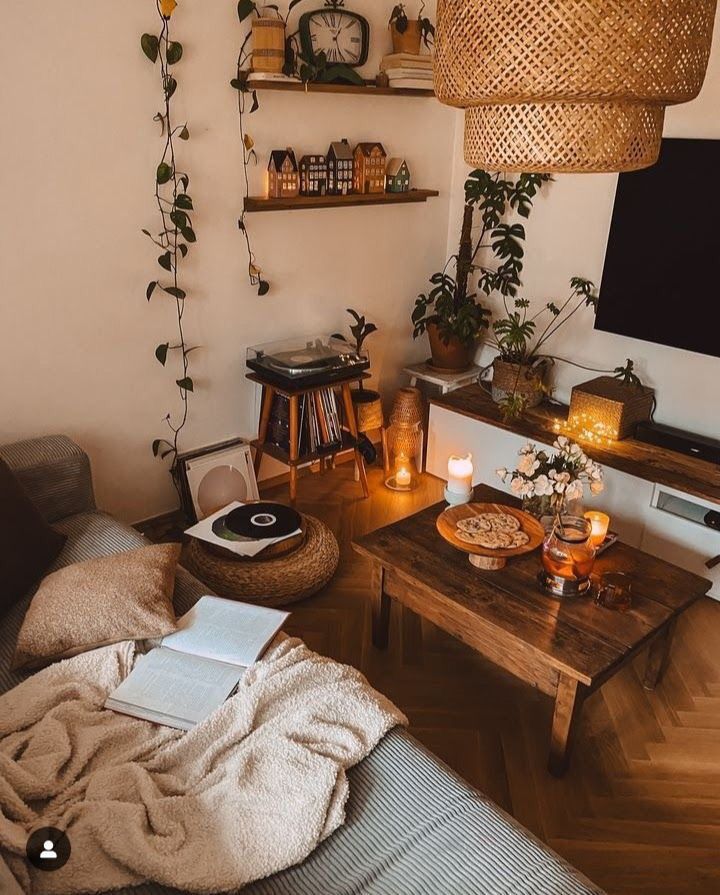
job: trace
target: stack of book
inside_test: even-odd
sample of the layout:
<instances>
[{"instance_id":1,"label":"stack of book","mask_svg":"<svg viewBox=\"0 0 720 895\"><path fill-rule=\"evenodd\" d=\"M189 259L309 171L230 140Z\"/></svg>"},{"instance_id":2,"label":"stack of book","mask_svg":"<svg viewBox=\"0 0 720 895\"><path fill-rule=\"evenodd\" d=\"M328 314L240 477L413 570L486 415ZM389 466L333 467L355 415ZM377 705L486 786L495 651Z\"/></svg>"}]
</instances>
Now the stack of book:
<instances>
[{"instance_id":1,"label":"stack of book","mask_svg":"<svg viewBox=\"0 0 720 895\"><path fill-rule=\"evenodd\" d=\"M380 64L380 70L388 76L390 87L397 88L433 90L432 57L429 55L418 55L407 53L394 53L384 56Z\"/></svg>"},{"instance_id":2,"label":"stack of book","mask_svg":"<svg viewBox=\"0 0 720 895\"><path fill-rule=\"evenodd\" d=\"M332 388L316 389L301 396L299 410L300 414L299 421L299 455L330 453L339 449L342 445L342 428L337 396ZM268 427L267 440L289 453L289 402L287 396L275 394Z\"/></svg>"}]
</instances>

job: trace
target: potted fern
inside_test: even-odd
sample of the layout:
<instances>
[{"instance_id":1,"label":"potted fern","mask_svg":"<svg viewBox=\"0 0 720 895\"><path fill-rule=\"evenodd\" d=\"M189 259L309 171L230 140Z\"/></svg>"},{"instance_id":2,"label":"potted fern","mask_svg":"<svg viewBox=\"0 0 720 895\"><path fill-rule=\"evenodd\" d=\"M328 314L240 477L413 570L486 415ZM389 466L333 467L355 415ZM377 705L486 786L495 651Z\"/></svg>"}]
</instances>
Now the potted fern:
<instances>
[{"instance_id":1,"label":"potted fern","mask_svg":"<svg viewBox=\"0 0 720 895\"><path fill-rule=\"evenodd\" d=\"M550 175L522 174L513 180L477 169L470 173L465 183L465 201L458 253L450 258L443 269L429 277L433 288L428 293L419 295L412 313L413 337L417 338L427 332L429 340L433 366L446 371L461 371L471 366L479 339L489 325L490 312L469 289L470 276L478 276L478 290L487 297L497 293L505 299L514 298L521 284L520 277L523 265L525 230L520 222L508 223L502 219L510 212L525 218L529 217L534 198ZM473 238L474 213L480 213L481 224L478 237ZM478 257L482 250L489 250L494 261L480 264Z\"/></svg>"}]
</instances>

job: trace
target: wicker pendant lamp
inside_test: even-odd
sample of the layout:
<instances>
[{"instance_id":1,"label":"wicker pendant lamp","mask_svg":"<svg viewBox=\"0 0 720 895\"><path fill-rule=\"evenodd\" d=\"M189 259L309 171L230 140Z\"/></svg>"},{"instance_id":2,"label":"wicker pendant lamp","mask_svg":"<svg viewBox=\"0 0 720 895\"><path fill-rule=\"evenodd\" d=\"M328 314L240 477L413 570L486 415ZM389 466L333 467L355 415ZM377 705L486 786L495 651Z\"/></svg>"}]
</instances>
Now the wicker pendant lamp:
<instances>
[{"instance_id":1,"label":"wicker pendant lamp","mask_svg":"<svg viewBox=\"0 0 720 895\"><path fill-rule=\"evenodd\" d=\"M438 0L434 84L440 102L465 109L465 161L490 171L567 172L601 172L634 170L654 164L659 153L665 106L693 100L702 86L709 57L716 0Z\"/></svg>"}]
</instances>

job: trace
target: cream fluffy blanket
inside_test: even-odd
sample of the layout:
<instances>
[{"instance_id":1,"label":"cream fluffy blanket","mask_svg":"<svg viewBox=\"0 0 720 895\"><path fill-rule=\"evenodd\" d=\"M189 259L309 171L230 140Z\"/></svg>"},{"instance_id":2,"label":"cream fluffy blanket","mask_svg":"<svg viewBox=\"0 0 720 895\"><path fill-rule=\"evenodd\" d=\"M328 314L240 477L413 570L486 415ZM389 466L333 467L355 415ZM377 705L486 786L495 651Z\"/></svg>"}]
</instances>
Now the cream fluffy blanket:
<instances>
[{"instance_id":1,"label":"cream fluffy blanket","mask_svg":"<svg viewBox=\"0 0 720 895\"><path fill-rule=\"evenodd\" d=\"M194 730L184 733L102 709L105 698L131 670L135 655L134 643L125 643L99 649L51 666L0 698L0 853L24 890L35 895L75 895L153 881L198 893L230 891L303 860L325 838L344 822L344 805L349 792L346 770L367 755L390 728L407 721L388 700L371 688L361 673L311 652L298 639L282 639L245 673L237 694ZM73 853L64 868L53 872L35 871L23 857L28 833L41 825L67 830Z\"/></svg>"}]
</instances>

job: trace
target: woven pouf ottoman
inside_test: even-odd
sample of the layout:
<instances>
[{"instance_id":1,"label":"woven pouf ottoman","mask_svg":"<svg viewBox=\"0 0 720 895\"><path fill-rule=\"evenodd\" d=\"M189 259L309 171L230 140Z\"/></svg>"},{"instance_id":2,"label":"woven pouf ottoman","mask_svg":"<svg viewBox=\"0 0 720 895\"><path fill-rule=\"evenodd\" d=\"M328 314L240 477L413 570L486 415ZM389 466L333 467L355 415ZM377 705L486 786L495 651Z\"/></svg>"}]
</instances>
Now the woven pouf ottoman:
<instances>
[{"instance_id":1,"label":"woven pouf ottoman","mask_svg":"<svg viewBox=\"0 0 720 895\"><path fill-rule=\"evenodd\" d=\"M324 523L312 516L303 516L305 536L301 545L290 553L265 559L261 555L250 560L214 551L201 541L193 538L183 551L183 565L220 596L272 607L284 605L309 597L327 584L335 573L339 560L339 547L334 534Z\"/></svg>"}]
</instances>

